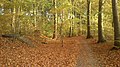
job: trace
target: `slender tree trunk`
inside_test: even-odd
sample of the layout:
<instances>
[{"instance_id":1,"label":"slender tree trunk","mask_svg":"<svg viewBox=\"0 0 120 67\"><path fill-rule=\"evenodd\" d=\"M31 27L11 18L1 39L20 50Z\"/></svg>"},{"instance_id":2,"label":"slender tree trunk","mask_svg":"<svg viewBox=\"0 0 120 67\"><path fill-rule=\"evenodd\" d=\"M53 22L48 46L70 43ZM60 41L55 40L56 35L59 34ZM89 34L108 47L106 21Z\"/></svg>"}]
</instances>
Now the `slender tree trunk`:
<instances>
[{"instance_id":1,"label":"slender tree trunk","mask_svg":"<svg viewBox=\"0 0 120 67\"><path fill-rule=\"evenodd\" d=\"M90 6L91 8L90 0L87 0L87 40L88 38L92 38L92 36L90 30L90 9L91 11Z\"/></svg>"},{"instance_id":2,"label":"slender tree trunk","mask_svg":"<svg viewBox=\"0 0 120 67\"><path fill-rule=\"evenodd\" d=\"M80 20L78 23L78 35L79 37L82 31L81 30L82 27L80 26L82 26L81 23L81 15L79 14L78 13L78 17Z\"/></svg>"},{"instance_id":3,"label":"slender tree trunk","mask_svg":"<svg viewBox=\"0 0 120 67\"><path fill-rule=\"evenodd\" d=\"M60 38L62 38L62 34L63 22L61 22L60 27Z\"/></svg>"},{"instance_id":4,"label":"slender tree trunk","mask_svg":"<svg viewBox=\"0 0 120 67\"><path fill-rule=\"evenodd\" d=\"M62 22L61 20L60 31L60 38L62 46L63 48L63 35L64 37L63 32L63 28L64 16L64 9L62 12L61 18Z\"/></svg>"},{"instance_id":5,"label":"slender tree trunk","mask_svg":"<svg viewBox=\"0 0 120 67\"><path fill-rule=\"evenodd\" d=\"M99 0L99 7L98 20L98 43L101 43L106 41L103 36L103 32L102 29L103 29L102 22L102 0Z\"/></svg>"},{"instance_id":6,"label":"slender tree trunk","mask_svg":"<svg viewBox=\"0 0 120 67\"><path fill-rule=\"evenodd\" d=\"M63 33L63 28L64 16L64 9L62 12L61 19L60 30L60 35L62 39Z\"/></svg>"},{"instance_id":7,"label":"slender tree trunk","mask_svg":"<svg viewBox=\"0 0 120 67\"><path fill-rule=\"evenodd\" d=\"M73 14L72 19L72 36L74 36L74 21L73 21L75 13L74 15L74 8L72 8L72 16ZM74 0L72 0L72 4L74 7L74 2L73 4Z\"/></svg>"},{"instance_id":8,"label":"slender tree trunk","mask_svg":"<svg viewBox=\"0 0 120 67\"><path fill-rule=\"evenodd\" d=\"M19 6L16 12L17 12L16 15L17 13L16 20L15 26L16 30L16 34L20 34L20 29L21 25L20 20L21 8L21 6Z\"/></svg>"},{"instance_id":9,"label":"slender tree trunk","mask_svg":"<svg viewBox=\"0 0 120 67\"><path fill-rule=\"evenodd\" d=\"M37 30L37 18L36 17L37 13L36 4L33 4L33 11L34 21L33 19L35 26L35 30Z\"/></svg>"},{"instance_id":10,"label":"slender tree trunk","mask_svg":"<svg viewBox=\"0 0 120 67\"><path fill-rule=\"evenodd\" d=\"M74 20L70 21L69 33L69 37L73 36L74 34L74 21L72 21ZM70 13L72 13L70 14L74 15L74 8L72 8ZM70 2L74 7L74 2L73 4L74 0L70 0ZM73 18L75 17L71 16L71 19L75 19Z\"/></svg>"},{"instance_id":11,"label":"slender tree trunk","mask_svg":"<svg viewBox=\"0 0 120 67\"><path fill-rule=\"evenodd\" d=\"M16 11L15 4L13 8L13 12L12 23L12 32L15 33L16 33L15 25L16 21L16 15L15 17Z\"/></svg>"},{"instance_id":12,"label":"slender tree trunk","mask_svg":"<svg viewBox=\"0 0 120 67\"><path fill-rule=\"evenodd\" d=\"M115 47L120 48L120 24L118 20L118 15L116 3L117 3L116 0L112 0L112 9L113 17L114 29L114 43Z\"/></svg>"},{"instance_id":13,"label":"slender tree trunk","mask_svg":"<svg viewBox=\"0 0 120 67\"><path fill-rule=\"evenodd\" d=\"M54 19L54 30L53 35L53 39L57 39L57 16L56 7L57 9L56 4L56 0L53 1L53 2L55 10Z\"/></svg>"},{"instance_id":14,"label":"slender tree trunk","mask_svg":"<svg viewBox=\"0 0 120 67\"><path fill-rule=\"evenodd\" d=\"M73 28L72 24L74 24L70 21L69 33L69 37L71 37L73 33Z\"/></svg>"}]
</instances>

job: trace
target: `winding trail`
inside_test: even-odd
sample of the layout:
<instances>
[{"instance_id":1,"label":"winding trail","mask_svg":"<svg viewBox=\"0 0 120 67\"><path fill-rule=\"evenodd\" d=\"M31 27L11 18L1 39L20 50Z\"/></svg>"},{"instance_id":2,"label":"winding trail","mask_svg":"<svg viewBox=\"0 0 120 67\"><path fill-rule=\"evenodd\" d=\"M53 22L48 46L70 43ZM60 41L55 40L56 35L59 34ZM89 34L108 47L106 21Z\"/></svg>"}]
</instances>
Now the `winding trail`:
<instances>
[{"instance_id":1,"label":"winding trail","mask_svg":"<svg viewBox=\"0 0 120 67\"><path fill-rule=\"evenodd\" d=\"M81 37L80 42L80 53L77 63L76 67L100 67L98 63L97 62L97 61L92 53L91 47L84 38Z\"/></svg>"}]
</instances>

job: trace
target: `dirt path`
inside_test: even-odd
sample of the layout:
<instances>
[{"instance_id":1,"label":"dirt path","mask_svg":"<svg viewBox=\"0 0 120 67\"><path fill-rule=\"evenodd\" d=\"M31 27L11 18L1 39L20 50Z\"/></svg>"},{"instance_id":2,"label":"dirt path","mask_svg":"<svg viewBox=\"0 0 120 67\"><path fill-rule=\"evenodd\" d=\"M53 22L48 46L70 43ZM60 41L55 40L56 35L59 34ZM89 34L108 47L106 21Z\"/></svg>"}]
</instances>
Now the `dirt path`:
<instances>
[{"instance_id":1,"label":"dirt path","mask_svg":"<svg viewBox=\"0 0 120 67\"><path fill-rule=\"evenodd\" d=\"M81 40L80 38L80 53L77 63L76 67L100 67L97 62L97 61L92 53L91 47L89 45L83 37Z\"/></svg>"}]
</instances>

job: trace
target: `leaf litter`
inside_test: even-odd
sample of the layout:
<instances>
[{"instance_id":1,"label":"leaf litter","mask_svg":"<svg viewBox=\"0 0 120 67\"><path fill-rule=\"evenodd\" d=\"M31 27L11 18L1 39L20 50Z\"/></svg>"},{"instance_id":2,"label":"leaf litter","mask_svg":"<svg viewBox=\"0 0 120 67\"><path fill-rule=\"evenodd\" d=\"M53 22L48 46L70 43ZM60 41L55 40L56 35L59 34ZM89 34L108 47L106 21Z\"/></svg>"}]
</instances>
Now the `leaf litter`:
<instances>
[{"instance_id":1,"label":"leaf litter","mask_svg":"<svg viewBox=\"0 0 120 67\"><path fill-rule=\"evenodd\" d=\"M60 39L56 40L48 39L45 41L48 43L39 43L42 41L38 38L36 39L33 37L29 36L28 38L32 41L35 46L36 47L31 47L17 40L13 40L8 38L4 38L0 37L0 67L120 67L120 50L110 50L113 46L111 42L109 42L101 44L97 44L95 39L90 39L88 40L83 37L72 37L68 38L68 37L63 38L63 45Z\"/></svg>"}]
</instances>

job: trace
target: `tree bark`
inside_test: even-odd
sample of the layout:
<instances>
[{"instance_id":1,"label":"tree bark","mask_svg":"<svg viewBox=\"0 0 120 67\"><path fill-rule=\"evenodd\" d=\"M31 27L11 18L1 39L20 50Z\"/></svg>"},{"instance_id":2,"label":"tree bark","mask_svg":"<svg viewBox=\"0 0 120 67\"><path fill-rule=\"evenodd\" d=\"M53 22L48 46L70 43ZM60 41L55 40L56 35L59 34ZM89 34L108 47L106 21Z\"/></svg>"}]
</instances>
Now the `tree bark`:
<instances>
[{"instance_id":1,"label":"tree bark","mask_svg":"<svg viewBox=\"0 0 120 67\"><path fill-rule=\"evenodd\" d=\"M120 24L118 20L118 15L116 3L117 3L116 0L112 0L112 9L113 17L114 29L114 46L120 48Z\"/></svg>"},{"instance_id":2,"label":"tree bark","mask_svg":"<svg viewBox=\"0 0 120 67\"><path fill-rule=\"evenodd\" d=\"M55 11L54 16L54 30L53 35L53 39L57 39L57 18L56 5L56 0L54 0L53 3Z\"/></svg>"},{"instance_id":3,"label":"tree bark","mask_svg":"<svg viewBox=\"0 0 120 67\"><path fill-rule=\"evenodd\" d=\"M87 0L87 39L92 38L92 37L90 30L90 9L91 3L90 5L90 0Z\"/></svg>"},{"instance_id":4,"label":"tree bark","mask_svg":"<svg viewBox=\"0 0 120 67\"><path fill-rule=\"evenodd\" d=\"M71 18L69 19L73 19L70 21L69 33L69 37L75 36L74 35L74 21L73 21L75 13L74 12L74 8L72 6L71 12L69 12L73 15L69 17ZM70 0L70 2L72 5L73 6L74 6L74 0Z\"/></svg>"},{"instance_id":5,"label":"tree bark","mask_svg":"<svg viewBox=\"0 0 120 67\"><path fill-rule=\"evenodd\" d=\"M16 23L16 14L15 16L16 12L16 8L14 4L13 10L13 14L12 21L12 32L15 33L16 33L15 25Z\"/></svg>"},{"instance_id":6,"label":"tree bark","mask_svg":"<svg viewBox=\"0 0 120 67\"><path fill-rule=\"evenodd\" d=\"M36 6L37 8L36 4L33 4L33 11L34 21L33 19L35 26L35 30L37 30L37 19L36 14L37 16L37 11Z\"/></svg>"},{"instance_id":7,"label":"tree bark","mask_svg":"<svg viewBox=\"0 0 120 67\"><path fill-rule=\"evenodd\" d=\"M77 17L80 19L80 21L78 23L78 36L80 36L82 31L81 30L82 26L81 22L81 15L79 13Z\"/></svg>"},{"instance_id":8,"label":"tree bark","mask_svg":"<svg viewBox=\"0 0 120 67\"><path fill-rule=\"evenodd\" d=\"M69 37L71 37L73 33L73 31L72 22L70 21L69 33Z\"/></svg>"},{"instance_id":9,"label":"tree bark","mask_svg":"<svg viewBox=\"0 0 120 67\"><path fill-rule=\"evenodd\" d=\"M98 43L101 43L106 41L103 36L103 31L102 18L102 0L99 0L99 7L98 20Z\"/></svg>"}]
</instances>

